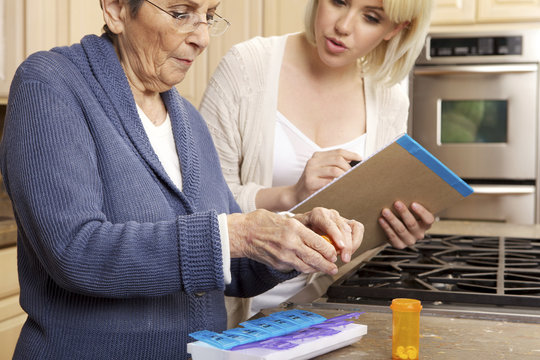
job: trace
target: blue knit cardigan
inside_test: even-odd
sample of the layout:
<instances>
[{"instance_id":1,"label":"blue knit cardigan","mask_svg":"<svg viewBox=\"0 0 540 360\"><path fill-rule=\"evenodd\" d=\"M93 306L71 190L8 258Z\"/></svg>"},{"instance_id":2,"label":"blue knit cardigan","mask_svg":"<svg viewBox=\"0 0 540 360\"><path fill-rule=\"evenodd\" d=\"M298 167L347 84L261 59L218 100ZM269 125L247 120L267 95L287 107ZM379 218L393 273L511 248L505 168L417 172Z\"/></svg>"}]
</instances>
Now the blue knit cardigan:
<instances>
[{"instance_id":1,"label":"blue knit cardigan","mask_svg":"<svg viewBox=\"0 0 540 360\"><path fill-rule=\"evenodd\" d=\"M112 44L107 37L87 36L78 44L32 55L19 68L11 86L3 138L0 147L0 165L6 188L11 198L18 228L18 266L21 291L20 303L28 315L15 351L15 359L185 359L189 332L205 329L223 331L226 325L224 294L235 296L254 296L297 274L283 274L257 262L246 259L233 259L231 267L233 282L225 289L223 276L221 246L217 214L240 212L222 176L218 158L205 124L198 112L173 89L161 95L170 115L183 177L183 191L178 190L167 175L151 146L138 116L133 96Z\"/></svg>"}]
</instances>

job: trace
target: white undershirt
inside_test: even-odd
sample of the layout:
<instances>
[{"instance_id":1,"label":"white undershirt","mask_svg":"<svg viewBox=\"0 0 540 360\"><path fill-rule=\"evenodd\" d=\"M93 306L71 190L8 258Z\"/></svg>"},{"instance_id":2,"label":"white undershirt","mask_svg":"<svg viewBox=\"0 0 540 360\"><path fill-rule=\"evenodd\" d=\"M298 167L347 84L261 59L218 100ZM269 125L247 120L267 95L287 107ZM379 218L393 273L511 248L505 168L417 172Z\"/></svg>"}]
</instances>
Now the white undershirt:
<instances>
[{"instance_id":1,"label":"white undershirt","mask_svg":"<svg viewBox=\"0 0 540 360\"><path fill-rule=\"evenodd\" d=\"M272 186L287 186L295 184L301 176L307 162L312 156L314 152L327 151L341 148L359 154L362 158L365 153L365 149L366 133L347 143L324 148L319 146L303 133L282 114L278 110L275 130L274 145L273 179ZM262 309L276 307L303 289L308 279L308 275L303 274L279 284L270 290L253 298L251 303L251 307L249 316L251 317Z\"/></svg>"},{"instance_id":2,"label":"white undershirt","mask_svg":"<svg viewBox=\"0 0 540 360\"><path fill-rule=\"evenodd\" d=\"M178 156L173 135L171 122L168 112L165 121L160 125L156 126L138 106L137 108L144 128L151 144L154 150L167 174L175 185L182 191L182 175Z\"/></svg>"},{"instance_id":3,"label":"white undershirt","mask_svg":"<svg viewBox=\"0 0 540 360\"><path fill-rule=\"evenodd\" d=\"M142 123L154 151L167 174L175 185L182 191L182 173L173 135L171 122L168 112L164 122L158 126L154 125L137 104L137 110ZM222 250L223 272L225 284L230 284L232 279L230 269L230 253L228 232L227 219L226 214L219 214L218 218Z\"/></svg>"},{"instance_id":4,"label":"white undershirt","mask_svg":"<svg viewBox=\"0 0 540 360\"><path fill-rule=\"evenodd\" d=\"M346 143L329 147L321 147L309 138L303 133L282 114L278 110L275 130L274 145L273 177L272 186L289 186L295 184L300 178L307 162L313 155L316 152L328 151L338 149L344 149L358 154L363 157L365 152L366 133Z\"/></svg>"}]
</instances>

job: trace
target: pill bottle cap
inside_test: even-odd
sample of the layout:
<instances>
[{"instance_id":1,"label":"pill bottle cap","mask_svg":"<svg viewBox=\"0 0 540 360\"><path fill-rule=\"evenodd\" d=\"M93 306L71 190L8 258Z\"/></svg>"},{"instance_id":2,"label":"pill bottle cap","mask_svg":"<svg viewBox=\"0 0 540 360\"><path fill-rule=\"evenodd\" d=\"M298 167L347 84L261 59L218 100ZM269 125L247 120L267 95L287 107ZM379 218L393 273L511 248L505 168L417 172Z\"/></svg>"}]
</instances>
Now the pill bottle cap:
<instances>
[{"instance_id":1,"label":"pill bottle cap","mask_svg":"<svg viewBox=\"0 0 540 360\"><path fill-rule=\"evenodd\" d=\"M420 312L422 308L421 303L419 300L413 299L401 298L397 298L392 300L392 303L390 307L393 311L410 312Z\"/></svg>"}]
</instances>

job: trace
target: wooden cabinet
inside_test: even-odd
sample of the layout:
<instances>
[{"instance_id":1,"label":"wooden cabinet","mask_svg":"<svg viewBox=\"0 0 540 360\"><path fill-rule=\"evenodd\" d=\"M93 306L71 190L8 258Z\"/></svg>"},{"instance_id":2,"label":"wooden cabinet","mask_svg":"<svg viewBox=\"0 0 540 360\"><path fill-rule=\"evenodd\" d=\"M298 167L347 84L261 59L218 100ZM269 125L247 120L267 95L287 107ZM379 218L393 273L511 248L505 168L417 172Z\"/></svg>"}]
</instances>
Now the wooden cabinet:
<instances>
[{"instance_id":1,"label":"wooden cabinet","mask_svg":"<svg viewBox=\"0 0 540 360\"><path fill-rule=\"evenodd\" d=\"M4 0L0 2L3 7L0 12L3 16L3 25L0 43L0 103L6 103L10 84L17 67L28 55L40 50L47 50L55 46L67 45L79 41L84 34L93 33L99 34L103 23L100 7L97 1L65 0Z\"/></svg>"},{"instance_id":2,"label":"wooden cabinet","mask_svg":"<svg viewBox=\"0 0 540 360\"><path fill-rule=\"evenodd\" d=\"M19 287L18 283L16 259L16 247L13 246L8 248L0 249L0 344L0 360L11 359L12 357L16 342L23 324L26 319L26 315L19 305L18 299Z\"/></svg>"},{"instance_id":3,"label":"wooden cabinet","mask_svg":"<svg viewBox=\"0 0 540 360\"><path fill-rule=\"evenodd\" d=\"M478 0L478 10L477 17L479 22L489 22L540 21L540 0Z\"/></svg>"},{"instance_id":4,"label":"wooden cabinet","mask_svg":"<svg viewBox=\"0 0 540 360\"><path fill-rule=\"evenodd\" d=\"M11 82L17 67L24 58L24 1L14 0L5 1L0 1L0 13L3 14L3 21L0 30L0 103L5 103Z\"/></svg>"},{"instance_id":5,"label":"wooden cabinet","mask_svg":"<svg viewBox=\"0 0 540 360\"><path fill-rule=\"evenodd\" d=\"M264 29L264 36L279 35L294 32L301 31L304 29L304 16L307 0L265 0Z\"/></svg>"},{"instance_id":6,"label":"wooden cabinet","mask_svg":"<svg viewBox=\"0 0 540 360\"><path fill-rule=\"evenodd\" d=\"M39 50L47 50L53 47L58 46L68 45L79 41L83 35L90 34L100 34L103 23L103 19L101 10L97 1L63 0L51 0L47 1L37 0L25 0L26 5L25 16L25 55L27 56Z\"/></svg>"},{"instance_id":7,"label":"wooden cabinet","mask_svg":"<svg viewBox=\"0 0 540 360\"><path fill-rule=\"evenodd\" d=\"M474 23L476 19L476 4L475 0L435 0L435 6L432 15L432 25L447 24L467 24Z\"/></svg>"},{"instance_id":8,"label":"wooden cabinet","mask_svg":"<svg viewBox=\"0 0 540 360\"><path fill-rule=\"evenodd\" d=\"M535 22L540 20L540 0L435 0L435 7L432 19L432 25L482 24L489 23Z\"/></svg>"}]
</instances>

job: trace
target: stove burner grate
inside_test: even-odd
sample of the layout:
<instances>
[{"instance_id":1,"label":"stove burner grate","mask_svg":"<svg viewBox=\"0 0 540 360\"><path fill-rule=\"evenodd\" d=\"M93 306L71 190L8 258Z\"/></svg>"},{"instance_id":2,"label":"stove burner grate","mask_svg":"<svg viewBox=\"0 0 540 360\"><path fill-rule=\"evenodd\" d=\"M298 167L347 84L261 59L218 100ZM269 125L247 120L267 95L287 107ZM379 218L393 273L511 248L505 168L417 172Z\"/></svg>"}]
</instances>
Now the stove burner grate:
<instances>
[{"instance_id":1,"label":"stove burner grate","mask_svg":"<svg viewBox=\"0 0 540 360\"><path fill-rule=\"evenodd\" d=\"M343 279L330 286L327 292L329 302L360 302L366 299L390 300L397 297L408 297L422 300L449 303L500 305L540 307L540 239L501 237L489 237L430 235L412 247L402 250L386 247L366 261Z\"/></svg>"}]
</instances>

